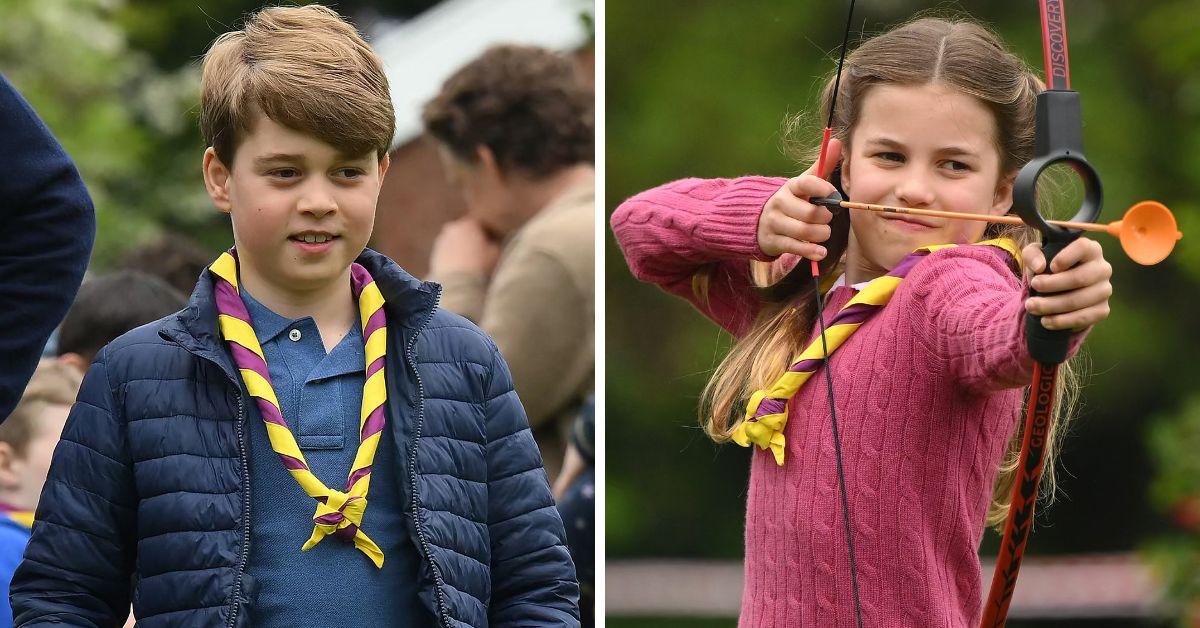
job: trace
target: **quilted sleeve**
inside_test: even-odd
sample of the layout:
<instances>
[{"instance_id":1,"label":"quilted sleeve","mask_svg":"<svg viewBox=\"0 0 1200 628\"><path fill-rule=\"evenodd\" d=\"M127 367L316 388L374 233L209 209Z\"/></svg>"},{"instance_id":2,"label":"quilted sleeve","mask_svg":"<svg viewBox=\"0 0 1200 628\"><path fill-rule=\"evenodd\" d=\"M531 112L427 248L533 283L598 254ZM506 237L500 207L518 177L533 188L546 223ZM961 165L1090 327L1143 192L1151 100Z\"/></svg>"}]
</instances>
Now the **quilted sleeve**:
<instances>
[{"instance_id":1,"label":"quilted sleeve","mask_svg":"<svg viewBox=\"0 0 1200 628\"><path fill-rule=\"evenodd\" d=\"M488 522L491 541L492 600L489 609L489 622L492 627L579 626L579 590L574 569L565 541L565 531L550 491L540 456L506 365L492 345L492 363L487 384L486 423L488 482Z\"/></svg>"},{"instance_id":2,"label":"quilted sleeve","mask_svg":"<svg viewBox=\"0 0 1200 628\"><path fill-rule=\"evenodd\" d=\"M125 426L118 417L106 360L105 350L88 371L54 454L48 477L38 505L32 536L12 581L10 593L16 626L63 625L105 627L122 625L128 615L130 582L135 552L136 501L130 456L125 446Z\"/></svg>"},{"instance_id":3,"label":"quilted sleeve","mask_svg":"<svg viewBox=\"0 0 1200 628\"><path fill-rule=\"evenodd\" d=\"M95 237L96 225L92 201L70 157L19 92L0 74L0 252L0 417L7 417L17 403L54 328L62 321L81 284Z\"/></svg>"}]
</instances>

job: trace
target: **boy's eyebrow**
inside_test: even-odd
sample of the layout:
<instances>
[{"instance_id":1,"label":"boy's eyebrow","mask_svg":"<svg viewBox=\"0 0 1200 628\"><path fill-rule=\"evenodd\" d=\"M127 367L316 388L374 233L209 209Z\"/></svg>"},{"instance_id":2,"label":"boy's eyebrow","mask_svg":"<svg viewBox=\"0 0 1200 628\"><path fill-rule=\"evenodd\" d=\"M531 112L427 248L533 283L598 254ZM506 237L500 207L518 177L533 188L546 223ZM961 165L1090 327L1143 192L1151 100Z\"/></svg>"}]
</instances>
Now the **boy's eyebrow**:
<instances>
[{"instance_id":1,"label":"boy's eyebrow","mask_svg":"<svg viewBox=\"0 0 1200 628\"><path fill-rule=\"evenodd\" d=\"M272 153L267 155L259 156L254 159L254 164L258 166L277 163L304 163L304 157L300 154Z\"/></svg>"},{"instance_id":2,"label":"boy's eyebrow","mask_svg":"<svg viewBox=\"0 0 1200 628\"><path fill-rule=\"evenodd\" d=\"M936 152L941 155L956 156L976 156L978 152L962 146L952 145L940 148ZM867 139L867 144L872 144L894 149L905 149L905 144L887 137L875 137Z\"/></svg>"},{"instance_id":3,"label":"boy's eyebrow","mask_svg":"<svg viewBox=\"0 0 1200 628\"><path fill-rule=\"evenodd\" d=\"M301 164L305 163L305 156L300 154L276 153L260 156L254 159L255 166L261 167L280 163L293 164ZM335 158L337 162L348 162L365 161L369 159L372 153L365 153L361 155L351 155L344 153L338 153Z\"/></svg>"}]
</instances>

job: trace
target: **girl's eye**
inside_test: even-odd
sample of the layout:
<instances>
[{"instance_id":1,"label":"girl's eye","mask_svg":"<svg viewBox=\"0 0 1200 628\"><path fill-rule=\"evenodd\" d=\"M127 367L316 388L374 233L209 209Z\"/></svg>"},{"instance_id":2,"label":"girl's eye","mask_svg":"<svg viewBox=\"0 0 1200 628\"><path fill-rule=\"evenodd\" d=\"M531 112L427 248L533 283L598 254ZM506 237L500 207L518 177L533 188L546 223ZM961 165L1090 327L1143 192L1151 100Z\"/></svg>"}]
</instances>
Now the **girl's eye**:
<instances>
[{"instance_id":1,"label":"girl's eye","mask_svg":"<svg viewBox=\"0 0 1200 628\"><path fill-rule=\"evenodd\" d=\"M960 161L950 160L944 163L951 170L957 172L967 172L971 170L970 166Z\"/></svg>"},{"instance_id":2,"label":"girl's eye","mask_svg":"<svg viewBox=\"0 0 1200 628\"><path fill-rule=\"evenodd\" d=\"M875 154L875 157L885 161L900 163L904 163L904 156L896 152L882 152Z\"/></svg>"}]
</instances>

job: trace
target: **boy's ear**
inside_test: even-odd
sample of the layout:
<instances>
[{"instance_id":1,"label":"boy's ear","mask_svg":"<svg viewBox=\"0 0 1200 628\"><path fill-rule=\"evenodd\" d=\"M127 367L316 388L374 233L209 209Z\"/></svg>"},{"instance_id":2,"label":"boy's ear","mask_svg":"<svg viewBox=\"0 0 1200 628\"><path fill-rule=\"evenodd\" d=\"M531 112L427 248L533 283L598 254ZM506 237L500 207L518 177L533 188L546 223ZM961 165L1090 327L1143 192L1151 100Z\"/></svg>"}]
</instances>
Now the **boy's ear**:
<instances>
[{"instance_id":1,"label":"boy's ear","mask_svg":"<svg viewBox=\"0 0 1200 628\"><path fill-rule=\"evenodd\" d=\"M1004 215L1010 211L1013 203L1013 190L1017 173L1002 176L997 186L992 208L989 214L997 216Z\"/></svg>"},{"instance_id":2,"label":"boy's ear","mask_svg":"<svg viewBox=\"0 0 1200 628\"><path fill-rule=\"evenodd\" d=\"M80 372L86 374L90 364L89 360L80 354L72 352L67 352L57 357L58 361L76 369Z\"/></svg>"},{"instance_id":3,"label":"boy's ear","mask_svg":"<svg viewBox=\"0 0 1200 628\"><path fill-rule=\"evenodd\" d=\"M217 209L224 213L230 213L231 207L228 190L230 171L216 155L214 148L208 146L203 157L203 173L206 188Z\"/></svg>"},{"instance_id":4,"label":"boy's ear","mask_svg":"<svg viewBox=\"0 0 1200 628\"><path fill-rule=\"evenodd\" d=\"M480 144L475 150L478 172L489 178L496 180L501 180L505 179L505 174L500 167L493 151L488 146Z\"/></svg>"},{"instance_id":5,"label":"boy's ear","mask_svg":"<svg viewBox=\"0 0 1200 628\"><path fill-rule=\"evenodd\" d=\"M379 162L380 181L382 182L390 165L390 154L385 154L383 158Z\"/></svg>"},{"instance_id":6,"label":"boy's ear","mask_svg":"<svg viewBox=\"0 0 1200 628\"><path fill-rule=\"evenodd\" d=\"M0 441L0 490L12 490L19 489L21 480L18 468L22 461L10 443Z\"/></svg>"}]
</instances>

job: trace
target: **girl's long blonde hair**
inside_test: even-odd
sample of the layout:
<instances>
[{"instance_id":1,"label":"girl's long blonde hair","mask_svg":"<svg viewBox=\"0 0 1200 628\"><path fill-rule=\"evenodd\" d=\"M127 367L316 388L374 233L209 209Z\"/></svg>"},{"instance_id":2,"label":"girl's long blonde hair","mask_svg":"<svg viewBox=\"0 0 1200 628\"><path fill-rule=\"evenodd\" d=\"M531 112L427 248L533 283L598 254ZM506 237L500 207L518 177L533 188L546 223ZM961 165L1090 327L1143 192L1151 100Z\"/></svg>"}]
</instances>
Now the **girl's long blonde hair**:
<instances>
[{"instance_id":1,"label":"girl's long blonde hair","mask_svg":"<svg viewBox=\"0 0 1200 628\"><path fill-rule=\"evenodd\" d=\"M971 21L921 18L869 39L848 55L833 116L832 131L848 147L866 92L875 85L946 85L976 98L992 112L996 121L996 147L1001 159L1001 173L1013 174L1034 156L1035 98L1045 85L989 30ZM814 321L814 290L811 280L779 279L786 275L778 264L752 262L751 273L758 286L772 286L762 292L763 299L758 316L748 332L738 340L714 372L703 391L699 417L706 432L717 443L728 441L752 393L771 384L808 341ZM1055 491L1055 463L1063 436L1075 410L1079 381L1071 360L1059 368L1059 395L1048 433L1042 495L1049 504ZM1002 525L1008 512L1023 433L1023 421L1018 421L995 483L985 523L990 526ZM841 268L850 230L849 212L835 213L825 259L818 264L823 277L835 276ZM985 238L1010 237L1021 247L1039 240L1037 231L1026 226L988 225ZM828 112L836 77L829 75L820 102L819 112ZM706 298L710 274L703 272L694 277L693 288L700 299ZM789 120L789 131L799 130L802 116ZM804 157L815 160L817 148Z\"/></svg>"}]
</instances>

